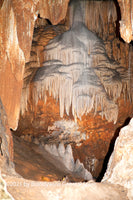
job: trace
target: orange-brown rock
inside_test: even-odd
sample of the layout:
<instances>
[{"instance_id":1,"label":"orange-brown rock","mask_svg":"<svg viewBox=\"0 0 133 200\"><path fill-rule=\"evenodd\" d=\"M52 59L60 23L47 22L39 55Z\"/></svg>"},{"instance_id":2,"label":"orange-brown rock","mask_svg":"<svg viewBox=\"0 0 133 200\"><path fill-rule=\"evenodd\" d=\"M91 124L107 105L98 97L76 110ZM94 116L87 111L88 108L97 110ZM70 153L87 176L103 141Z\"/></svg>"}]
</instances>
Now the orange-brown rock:
<instances>
[{"instance_id":1,"label":"orange-brown rock","mask_svg":"<svg viewBox=\"0 0 133 200\"><path fill-rule=\"evenodd\" d=\"M88 135L88 139L85 141L83 143L80 147L76 147L76 151L75 151L80 159L85 165L86 168L96 177L98 176L103 166L103 161L108 152L110 147L110 154L113 149L113 144L119 133L120 128L124 125L129 122L129 120L133 115L132 111L133 107L130 102L131 101L124 102L124 100L120 98L119 103L119 112L117 124L109 123L104 119L97 115L94 118L93 113L92 113L82 118L82 121L79 121L79 126L81 131L86 133ZM107 162L107 160L104 161Z\"/></svg>"},{"instance_id":2,"label":"orange-brown rock","mask_svg":"<svg viewBox=\"0 0 133 200\"><path fill-rule=\"evenodd\" d=\"M18 117L20 104L20 100L21 92L23 77L24 67L25 61L24 54L19 45L19 41L18 41L16 21L15 13L14 13L11 1L4 1L0 11L1 18L0 19L0 53L1 51L0 58L0 86L1 84L0 91L0 95L7 114L9 123L11 128L16 128L17 126Z\"/></svg>"},{"instance_id":3,"label":"orange-brown rock","mask_svg":"<svg viewBox=\"0 0 133 200\"><path fill-rule=\"evenodd\" d=\"M29 60L34 24L38 14L40 12L41 16L46 17L53 23L57 23L64 18L66 13L68 2L68 0L61 3L59 1L49 2L39 0L31 1L25 1L27 0L19 1L14 0L12 1L8 0L6 1L1 1L0 6L0 53L1 51L0 58L0 95L7 114L10 128L15 129L17 128L18 121L20 108L20 99L23 79L23 75L25 63Z\"/></svg>"},{"instance_id":4,"label":"orange-brown rock","mask_svg":"<svg viewBox=\"0 0 133 200\"><path fill-rule=\"evenodd\" d=\"M77 125L77 130L73 130L75 132L70 132L69 136L65 133L72 130L67 126L65 130L58 127L60 126L56 127L55 123L64 120L62 126L69 121L74 122L74 118L70 112L70 116L64 115L63 120L60 116L59 109L59 103L51 97L48 97L45 105L43 100L39 100L36 106L32 100L33 99L29 100L28 105L28 109L20 119L18 129L16 133L18 135L31 135L35 137L39 137L44 136L46 143L54 143L58 145L59 142L67 143L71 143L72 145L75 159L79 158L81 162L83 162L86 168L92 173L94 177L98 177L99 174L102 168L103 162L106 155L109 149L111 139L113 144L113 142L118 135L120 127L124 124L126 119L133 116L132 111L133 107L129 101L125 102L122 97L119 101L119 114L117 123L115 125L111 122L109 123L104 117L103 119L98 115L94 116L93 111L86 116L84 115L81 120L78 120ZM74 136L75 133L76 139Z\"/></svg>"},{"instance_id":5,"label":"orange-brown rock","mask_svg":"<svg viewBox=\"0 0 133 200\"><path fill-rule=\"evenodd\" d=\"M41 135L45 137L45 143L49 142L58 144L61 141L72 144L75 158L79 158L84 163L86 168L92 173L94 177L98 176L101 170L103 163L104 158L108 151L111 140L118 134L117 129L122 126L127 118L132 116L132 106L129 100L130 98L124 102L124 97L123 93L117 101L118 107L119 112L117 122L115 125L111 122L109 122L104 118L97 114L94 117L94 109L88 114L82 116L81 120L77 119L77 130L75 130L74 119L71 109L69 116L65 113L62 119L60 116L60 112L59 99L55 100L52 96L47 95L46 105L44 102L43 95L40 94L40 98L38 101L38 94L34 87L34 77L39 66L40 68L45 60L44 51L43 53L42 51L47 44L49 40L65 31L65 27L61 25L56 27L49 26L41 27L37 27L34 34L31 56L30 61L26 65L24 85L21 104L21 112L19 124L16 134L21 135L32 135L35 137L40 137ZM113 3L109 1L110 2L102 2L102 7L100 2L91 2L87 4L92 14L86 12L86 23L89 28L93 31L97 32L103 39L105 43L107 52L109 57L119 62L122 67L128 68L129 61L128 61L127 57L129 57L129 46L123 42L116 38L115 29L116 11ZM90 25L91 14L93 15L96 7L99 13L94 18L95 23ZM27 101L26 109L27 110L23 109L23 105ZM107 13L110 12L109 18L107 18ZM104 6L104 16L102 11ZM37 98L37 102L33 101ZM110 3L112 6L110 10ZM100 17L100 23L98 22ZM24 95L26 91L27 95ZM69 24L67 21L67 26ZM45 53L47 56L47 51ZM129 76L131 75L129 71ZM24 89L27 87L27 90ZM70 13L70 7L69 10Z\"/></svg>"},{"instance_id":6,"label":"orange-brown rock","mask_svg":"<svg viewBox=\"0 0 133 200\"><path fill-rule=\"evenodd\" d=\"M128 60L129 46L130 45L126 44L118 38L119 34L119 29L117 21L120 17L120 13L118 11L118 4L113 2L114 1L88 1L87 3L86 1L85 12L85 23L89 30L90 30L94 32L101 38L102 38L105 44L105 47L109 57L112 59L114 59L119 62L122 66L124 66L128 68ZM94 19L92 20L89 19Z\"/></svg>"},{"instance_id":7,"label":"orange-brown rock","mask_svg":"<svg viewBox=\"0 0 133 200\"><path fill-rule=\"evenodd\" d=\"M89 30L91 30L96 33L100 37L104 40L106 40L110 38L111 40L111 34L113 38L115 36L116 28L117 13L117 9L113 1L86 1L85 12L85 23ZM89 20L92 19L94 20Z\"/></svg>"},{"instance_id":8,"label":"orange-brown rock","mask_svg":"<svg viewBox=\"0 0 133 200\"><path fill-rule=\"evenodd\" d=\"M121 14L120 29L121 36L124 40L125 41L128 43L130 43L133 38L133 14L132 16L133 8L133 1L128 0L124 1L126 0L118 0L119 6L120 4Z\"/></svg>"},{"instance_id":9,"label":"orange-brown rock","mask_svg":"<svg viewBox=\"0 0 133 200\"><path fill-rule=\"evenodd\" d=\"M1 54L0 83L1 87L0 88L0 95L8 117L8 121L10 128L15 129L17 128L19 114L20 106L20 102L21 92L23 80L23 75L25 64L25 60L29 59L32 36L35 18L37 14L35 12L36 2L32 2L18 1L4 1L0 11L1 18L0 19L0 30ZM31 6L33 9L32 11Z\"/></svg>"},{"instance_id":10,"label":"orange-brown rock","mask_svg":"<svg viewBox=\"0 0 133 200\"><path fill-rule=\"evenodd\" d=\"M41 17L44 18L48 19L50 20L52 24L57 25L59 22L65 18L66 14L69 1L70 0L61 1L63 0L50 1L52 0L40 0L39 3L39 12Z\"/></svg>"}]
</instances>

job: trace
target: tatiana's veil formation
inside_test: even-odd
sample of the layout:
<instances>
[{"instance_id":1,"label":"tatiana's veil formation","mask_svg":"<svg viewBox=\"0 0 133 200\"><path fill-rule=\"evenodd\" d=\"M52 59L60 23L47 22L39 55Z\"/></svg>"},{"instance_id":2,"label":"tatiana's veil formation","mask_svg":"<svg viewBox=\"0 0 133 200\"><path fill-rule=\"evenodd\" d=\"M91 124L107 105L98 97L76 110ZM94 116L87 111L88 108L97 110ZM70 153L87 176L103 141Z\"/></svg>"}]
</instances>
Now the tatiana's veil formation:
<instances>
[{"instance_id":1,"label":"tatiana's veil formation","mask_svg":"<svg viewBox=\"0 0 133 200\"><path fill-rule=\"evenodd\" d=\"M48 94L58 101L60 106L60 116L63 117L64 111L69 115L70 108L72 108L72 113L75 119L78 117L80 119L84 114L88 114L90 111L94 110L94 114L99 113L102 117L104 116L109 122L112 121L116 123L118 115L118 106L116 102L119 97L120 97L121 93L126 94L126 92L130 93L128 75L128 73L126 69L108 57L105 50L104 44L101 39L97 37L94 33L88 30L84 23L84 17L82 14L82 10L80 2L74 3L73 16L73 23L71 28L67 31L59 35L52 39L44 49L44 62L42 67L38 68L32 80L33 86L33 98L36 104L41 97L46 104ZM27 108L27 103L29 92L28 86L24 88L21 106L21 112L23 113Z\"/></svg>"}]
</instances>

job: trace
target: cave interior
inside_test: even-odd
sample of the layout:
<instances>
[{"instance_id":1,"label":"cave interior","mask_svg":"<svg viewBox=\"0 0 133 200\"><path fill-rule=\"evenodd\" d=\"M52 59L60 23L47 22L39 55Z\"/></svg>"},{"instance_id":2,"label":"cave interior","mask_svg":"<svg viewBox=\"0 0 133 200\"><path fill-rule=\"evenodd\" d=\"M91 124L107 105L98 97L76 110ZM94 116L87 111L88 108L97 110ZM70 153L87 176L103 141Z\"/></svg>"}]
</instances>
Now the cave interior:
<instances>
[{"instance_id":1,"label":"cave interior","mask_svg":"<svg viewBox=\"0 0 133 200\"><path fill-rule=\"evenodd\" d=\"M120 34L120 26L121 14L120 7L117 1L109 0L79 0L77 1L71 0L68 5L65 18L54 24L47 18L43 18L40 13L37 15L34 26L31 46L29 49L29 59L25 60L25 65L22 83L19 117L17 127L10 126L11 134L13 138L13 165L17 173L21 176L26 179L38 181L61 181L66 177L71 182L83 182L91 180L101 181L107 168L108 161L113 150L114 144L121 128L128 124L133 115L133 95L133 77L132 79L133 67L132 55L133 53L132 42L128 43L123 40Z\"/></svg>"}]
</instances>

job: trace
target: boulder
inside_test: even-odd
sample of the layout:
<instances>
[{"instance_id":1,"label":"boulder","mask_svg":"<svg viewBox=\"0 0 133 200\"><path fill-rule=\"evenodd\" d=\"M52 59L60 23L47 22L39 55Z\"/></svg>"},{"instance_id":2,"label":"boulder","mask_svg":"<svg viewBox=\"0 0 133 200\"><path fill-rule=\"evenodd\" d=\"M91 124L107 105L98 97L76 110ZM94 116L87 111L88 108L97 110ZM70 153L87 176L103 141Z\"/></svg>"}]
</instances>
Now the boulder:
<instances>
[{"instance_id":1,"label":"boulder","mask_svg":"<svg viewBox=\"0 0 133 200\"><path fill-rule=\"evenodd\" d=\"M127 126L126 126L122 128L116 141L115 144L114 150L109 161L107 170L102 181L107 181L113 184L118 184L128 189L128 196L130 200L132 200L133 198L133 118L132 118Z\"/></svg>"}]
</instances>

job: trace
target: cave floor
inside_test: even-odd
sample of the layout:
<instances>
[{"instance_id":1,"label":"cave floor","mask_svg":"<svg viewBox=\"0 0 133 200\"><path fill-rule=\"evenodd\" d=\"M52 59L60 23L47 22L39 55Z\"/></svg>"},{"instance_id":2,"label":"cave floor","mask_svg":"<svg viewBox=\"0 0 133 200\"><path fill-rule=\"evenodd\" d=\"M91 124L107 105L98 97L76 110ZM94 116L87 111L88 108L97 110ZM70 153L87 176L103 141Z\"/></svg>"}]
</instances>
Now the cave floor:
<instances>
[{"instance_id":1,"label":"cave floor","mask_svg":"<svg viewBox=\"0 0 133 200\"><path fill-rule=\"evenodd\" d=\"M67 170L63 164L58 161L52 156L38 145L28 142L25 141L19 137L14 136L14 158L15 170L18 174L24 178L29 180L40 181L62 181L67 175L67 180L69 180L71 182L79 182L84 180L78 177L73 177L73 176L70 171Z\"/></svg>"},{"instance_id":2,"label":"cave floor","mask_svg":"<svg viewBox=\"0 0 133 200\"><path fill-rule=\"evenodd\" d=\"M25 141L18 137L14 137L14 160L15 168L16 172L22 176L24 178L37 181L53 181L62 180L65 174L61 171L63 170L58 169L53 165L49 162L49 160L44 158L41 153L42 153L38 146L38 145L31 143Z\"/></svg>"},{"instance_id":3,"label":"cave floor","mask_svg":"<svg viewBox=\"0 0 133 200\"><path fill-rule=\"evenodd\" d=\"M15 169L17 174L13 175L5 174L1 174L6 182L8 192L10 193L15 200L37 200L35 199L44 200L102 200L117 200L119 199L124 200L128 200L127 195L127 191L122 187L118 185L113 185L106 182L102 183L97 183L93 181L84 182L80 182L80 180L76 180L71 177L71 174L68 174L68 177L75 183L69 182L63 179L65 173L62 171L61 166L57 168L50 163L50 158L46 160L42 156L40 151L37 145L28 143L17 137L14 137L14 157Z\"/></svg>"},{"instance_id":4,"label":"cave floor","mask_svg":"<svg viewBox=\"0 0 133 200\"><path fill-rule=\"evenodd\" d=\"M12 196L15 200L26 200L24 199L31 200L37 200L35 199L44 200L113 200L128 200L126 191L120 186L118 185L113 185L106 183L97 183L93 182L81 183L66 183L58 181L52 182L48 182L32 181L21 178L9 176L5 176L4 178L7 184L7 189L8 191Z\"/></svg>"}]
</instances>

